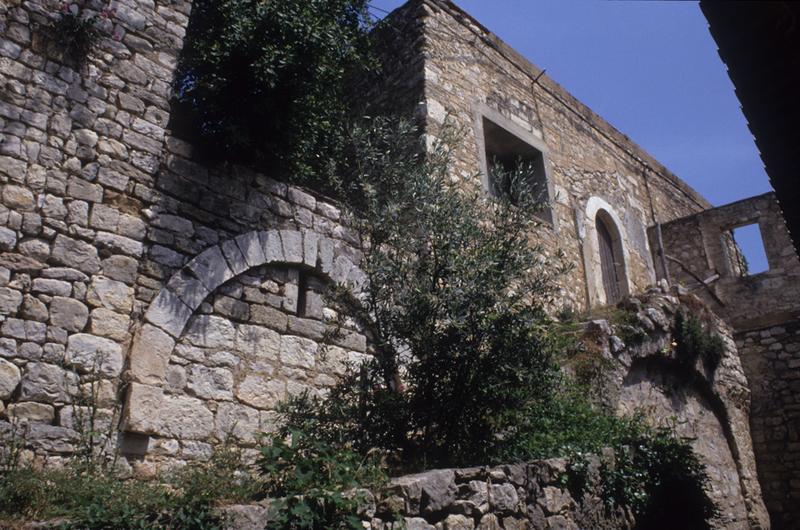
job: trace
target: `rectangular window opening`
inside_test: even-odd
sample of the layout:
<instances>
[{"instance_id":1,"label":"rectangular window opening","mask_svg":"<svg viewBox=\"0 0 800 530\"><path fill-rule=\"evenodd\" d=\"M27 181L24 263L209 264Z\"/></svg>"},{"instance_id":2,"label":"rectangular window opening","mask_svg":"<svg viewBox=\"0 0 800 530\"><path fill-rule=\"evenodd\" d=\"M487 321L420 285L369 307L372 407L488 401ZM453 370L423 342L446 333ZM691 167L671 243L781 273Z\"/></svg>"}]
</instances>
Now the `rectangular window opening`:
<instances>
[{"instance_id":1,"label":"rectangular window opening","mask_svg":"<svg viewBox=\"0 0 800 530\"><path fill-rule=\"evenodd\" d=\"M488 192L495 197L508 196L515 204L515 192L508 177L516 171L522 169L527 172L526 180L536 198L537 203L541 209L537 215L544 221L552 224L552 213L549 206L550 201L544 155L540 150L493 122L483 117L483 124L484 141L488 180Z\"/></svg>"},{"instance_id":2,"label":"rectangular window opening","mask_svg":"<svg viewBox=\"0 0 800 530\"><path fill-rule=\"evenodd\" d=\"M754 223L734 228L731 231L735 245L734 261L740 276L752 276L769 270L769 266L759 225Z\"/></svg>"}]
</instances>

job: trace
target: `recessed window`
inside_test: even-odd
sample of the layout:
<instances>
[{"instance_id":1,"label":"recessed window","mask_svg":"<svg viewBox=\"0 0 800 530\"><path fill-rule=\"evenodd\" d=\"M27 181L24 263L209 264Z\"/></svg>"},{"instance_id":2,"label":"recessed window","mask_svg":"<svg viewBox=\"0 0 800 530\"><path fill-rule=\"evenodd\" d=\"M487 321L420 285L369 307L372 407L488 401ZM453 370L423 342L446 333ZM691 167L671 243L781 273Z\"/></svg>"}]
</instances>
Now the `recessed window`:
<instances>
[{"instance_id":1,"label":"recessed window","mask_svg":"<svg viewBox=\"0 0 800 530\"><path fill-rule=\"evenodd\" d=\"M552 224L552 217L548 187L545 156L542 151L501 126L484 117L482 119L488 192L495 197L507 196L516 204L518 191L512 184L512 179L508 177L518 171L522 171L525 179L541 208L539 216L544 220Z\"/></svg>"},{"instance_id":2,"label":"recessed window","mask_svg":"<svg viewBox=\"0 0 800 530\"><path fill-rule=\"evenodd\" d=\"M736 246L734 254L734 266L735 272L742 276L754 275L769 270L768 262L759 226L757 223L741 226L731 230Z\"/></svg>"}]
</instances>

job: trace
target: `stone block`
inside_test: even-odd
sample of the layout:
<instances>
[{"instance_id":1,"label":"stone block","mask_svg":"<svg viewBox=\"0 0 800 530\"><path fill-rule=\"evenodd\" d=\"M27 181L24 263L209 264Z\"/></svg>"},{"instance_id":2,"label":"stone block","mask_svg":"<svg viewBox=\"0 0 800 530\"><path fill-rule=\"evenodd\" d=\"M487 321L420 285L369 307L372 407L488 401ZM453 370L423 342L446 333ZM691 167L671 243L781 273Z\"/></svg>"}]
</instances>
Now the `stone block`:
<instances>
[{"instance_id":1,"label":"stone block","mask_svg":"<svg viewBox=\"0 0 800 530\"><path fill-rule=\"evenodd\" d=\"M257 324L261 324L281 332L287 330L288 317L284 312L265 305L257 305L253 304L251 308L250 313L250 321Z\"/></svg>"},{"instance_id":2,"label":"stone block","mask_svg":"<svg viewBox=\"0 0 800 530\"><path fill-rule=\"evenodd\" d=\"M102 271L103 275L114 280L120 281L130 285L135 282L138 268L138 261L132 257L121 255L114 255L107 258L102 261Z\"/></svg>"},{"instance_id":3,"label":"stone block","mask_svg":"<svg viewBox=\"0 0 800 530\"><path fill-rule=\"evenodd\" d=\"M442 526L443 530L474 530L475 526L474 520L463 515L457 514L449 514L442 522Z\"/></svg>"},{"instance_id":4,"label":"stone block","mask_svg":"<svg viewBox=\"0 0 800 530\"><path fill-rule=\"evenodd\" d=\"M81 301L59 296L55 296L50 304L50 311L49 318L52 325L63 328L69 332L78 332L82 331L87 322L89 312L87 307Z\"/></svg>"},{"instance_id":5,"label":"stone block","mask_svg":"<svg viewBox=\"0 0 800 530\"><path fill-rule=\"evenodd\" d=\"M12 363L4 359L0 359L0 400L8 400L12 395L21 381L21 373L19 368Z\"/></svg>"},{"instance_id":6,"label":"stone block","mask_svg":"<svg viewBox=\"0 0 800 530\"><path fill-rule=\"evenodd\" d=\"M129 313L133 305L133 289L122 282L100 276L94 278L89 286L86 297L88 303L96 307L102 307L122 313Z\"/></svg>"},{"instance_id":7,"label":"stone block","mask_svg":"<svg viewBox=\"0 0 800 530\"><path fill-rule=\"evenodd\" d=\"M272 379L270 377L257 373L249 373L238 385L236 392L236 396L241 402L259 409L274 409L278 402L284 399L286 395L286 386L284 382Z\"/></svg>"},{"instance_id":8,"label":"stone block","mask_svg":"<svg viewBox=\"0 0 800 530\"><path fill-rule=\"evenodd\" d=\"M491 484L489 487L489 503L492 510L501 513L516 513L519 508L519 499L516 489L513 484L507 483L501 484Z\"/></svg>"},{"instance_id":9,"label":"stone block","mask_svg":"<svg viewBox=\"0 0 800 530\"><path fill-rule=\"evenodd\" d=\"M220 244L220 247L232 272L236 275L240 274L248 270L250 267L235 240L227 240Z\"/></svg>"},{"instance_id":10,"label":"stone block","mask_svg":"<svg viewBox=\"0 0 800 530\"><path fill-rule=\"evenodd\" d=\"M124 254L135 257L140 257L143 253L143 244L139 241L123 236L107 232L98 232L95 241L96 245L102 248L111 250L112 252Z\"/></svg>"},{"instance_id":11,"label":"stone block","mask_svg":"<svg viewBox=\"0 0 800 530\"><path fill-rule=\"evenodd\" d=\"M100 261L97 250L93 245L85 242L69 238L60 234L56 236L51 256L56 262L72 267L88 274L93 274L99 271L100 267Z\"/></svg>"},{"instance_id":12,"label":"stone block","mask_svg":"<svg viewBox=\"0 0 800 530\"><path fill-rule=\"evenodd\" d=\"M282 363L288 366L310 369L315 368L318 344L311 340L294 336L282 336L280 346L280 358Z\"/></svg>"},{"instance_id":13,"label":"stone block","mask_svg":"<svg viewBox=\"0 0 800 530\"><path fill-rule=\"evenodd\" d=\"M12 209L20 211L34 211L36 204L35 198L32 192L26 188L14 185L7 185L3 188L2 195L3 204Z\"/></svg>"},{"instance_id":14,"label":"stone block","mask_svg":"<svg viewBox=\"0 0 800 530\"><path fill-rule=\"evenodd\" d=\"M209 289L197 278L191 275L185 270L181 270L172 276L166 286L174 293L190 308L195 309L201 304L210 293Z\"/></svg>"},{"instance_id":15,"label":"stone block","mask_svg":"<svg viewBox=\"0 0 800 530\"><path fill-rule=\"evenodd\" d=\"M285 262L298 264L303 263L303 248L302 233L294 230L281 230L280 234Z\"/></svg>"},{"instance_id":16,"label":"stone block","mask_svg":"<svg viewBox=\"0 0 800 530\"><path fill-rule=\"evenodd\" d=\"M256 267L264 264L266 260L260 240L258 232L250 232L236 237L235 240L245 259L245 260L249 267Z\"/></svg>"},{"instance_id":17,"label":"stone block","mask_svg":"<svg viewBox=\"0 0 800 530\"><path fill-rule=\"evenodd\" d=\"M269 230L260 233L260 238L262 243L263 251L265 255L267 263L278 263L284 261L284 256L282 244L279 232L276 230Z\"/></svg>"},{"instance_id":18,"label":"stone block","mask_svg":"<svg viewBox=\"0 0 800 530\"><path fill-rule=\"evenodd\" d=\"M24 422L29 422L52 423L55 417L55 411L53 406L34 402L19 402L8 405L7 413L9 418L13 420Z\"/></svg>"},{"instance_id":19,"label":"stone block","mask_svg":"<svg viewBox=\"0 0 800 530\"><path fill-rule=\"evenodd\" d=\"M237 351L256 359L277 360L282 340L280 334L272 330L262 326L246 325L238 325L236 332L236 347Z\"/></svg>"},{"instance_id":20,"label":"stone block","mask_svg":"<svg viewBox=\"0 0 800 530\"><path fill-rule=\"evenodd\" d=\"M207 249L194 259L187 264L187 268L193 271L199 280L207 287L209 291L213 291L225 282L233 278L234 272L229 268L225 258L219 246L215 245ZM257 235L248 239L246 245L254 244L260 247Z\"/></svg>"},{"instance_id":21,"label":"stone block","mask_svg":"<svg viewBox=\"0 0 800 530\"><path fill-rule=\"evenodd\" d=\"M123 422L125 430L143 434L160 434L159 423L160 413L163 407L164 395L159 387L132 382L129 386L125 404Z\"/></svg>"},{"instance_id":22,"label":"stone block","mask_svg":"<svg viewBox=\"0 0 800 530\"><path fill-rule=\"evenodd\" d=\"M224 368L211 368L200 365L191 365L187 371L187 390L193 395L202 399L225 400L229 400L233 399L233 385L234 381L232 372Z\"/></svg>"},{"instance_id":23,"label":"stone block","mask_svg":"<svg viewBox=\"0 0 800 530\"><path fill-rule=\"evenodd\" d=\"M33 280L32 285L32 291L36 293L41 293L53 296L68 297L72 294L72 285L68 282L52 279L38 278Z\"/></svg>"},{"instance_id":24,"label":"stone block","mask_svg":"<svg viewBox=\"0 0 800 530\"><path fill-rule=\"evenodd\" d=\"M319 253L318 260L319 266L323 273L330 275L333 271L334 253L335 246L334 241L326 237L322 237L319 242Z\"/></svg>"},{"instance_id":25,"label":"stone block","mask_svg":"<svg viewBox=\"0 0 800 530\"><path fill-rule=\"evenodd\" d=\"M219 296L214 303L214 308L215 312L232 319L241 321L245 321L249 319L250 313L249 305L246 303L227 296Z\"/></svg>"},{"instance_id":26,"label":"stone block","mask_svg":"<svg viewBox=\"0 0 800 530\"><path fill-rule=\"evenodd\" d=\"M16 244L17 240L17 235L15 231L5 227L0 227L0 250L7 251L13 250Z\"/></svg>"},{"instance_id":27,"label":"stone block","mask_svg":"<svg viewBox=\"0 0 800 530\"><path fill-rule=\"evenodd\" d=\"M65 354L65 363L83 373L100 374L110 377L116 377L121 374L124 360L121 345L109 339L88 334L80 333L69 337Z\"/></svg>"},{"instance_id":28,"label":"stone block","mask_svg":"<svg viewBox=\"0 0 800 530\"><path fill-rule=\"evenodd\" d=\"M20 401L33 401L49 403L69 403L77 392L77 377L73 374L56 365L35 362L31 362L25 366L21 382Z\"/></svg>"},{"instance_id":29,"label":"stone block","mask_svg":"<svg viewBox=\"0 0 800 530\"><path fill-rule=\"evenodd\" d=\"M0 314L9 315L16 313L23 300L22 293L16 290L5 287L1 287L0 290Z\"/></svg>"},{"instance_id":30,"label":"stone block","mask_svg":"<svg viewBox=\"0 0 800 530\"><path fill-rule=\"evenodd\" d=\"M162 289L157 296L151 303L145 315L146 320L167 332L174 337L179 337L192 314L192 310L173 293L166 289Z\"/></svg>"},{"instance_id":31,"label":"stone block","mask_svg":"<svg viewBox=\"0 0 800 530\"><path fill-rule=\"evenodd\" d=\"M96 308L91 313L90 326L89 331L94 335L109 338L118 341L124 341L128 339L131 320L129 316L120 314L104 308Z\"/></svg>"},{"instance_id":32,"label":"stone block","mask_svg":"<svg viewBox=\"0 0 800 530\"><path fill-rule=\"evenodd\" d=\"M130 374L134 381L141 383L155 385L160 384L164 380L170 356L175 344L174 340L164 331L149 324L145 324L136 334L131 349L129 357L130 368Z\"/></svg>"},{"instance_id":33,"label":"stone block","mask_svg":"<svg viewBox=\"0 0 800 530\"><path fill-rule=\"evenodd\" d=\"M310 231L303 231L303 247L304 263L310 267L317 267L318 251L320 236L316 232Z\"/></svg>"},{"instance_id":34,"label":"stone block","mask_svg":"<svg viewBox=\"0 0 800 530\"><path fill-rule=\"evenodd\" d=\"M229 320L217 316L207 315L197 315L190 323L184 338L193 345L205 348L229 348L234 345L235 335L235 330L233 325Z\"/></svg>"}]
</instances>

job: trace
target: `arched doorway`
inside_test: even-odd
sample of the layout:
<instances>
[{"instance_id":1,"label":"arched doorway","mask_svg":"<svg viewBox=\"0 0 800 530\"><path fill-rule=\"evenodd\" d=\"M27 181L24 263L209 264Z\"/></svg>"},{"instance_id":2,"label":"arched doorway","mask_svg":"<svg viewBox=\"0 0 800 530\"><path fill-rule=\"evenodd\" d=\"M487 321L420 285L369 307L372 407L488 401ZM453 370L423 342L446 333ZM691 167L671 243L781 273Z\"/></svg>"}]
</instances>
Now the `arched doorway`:
<instances>
[{"instance_id":1,"label":"arched doorway","mask_svg":"<svg viewBox=\"0 0 800 530\"><path fill-rule=\"evenodd\" d=\"M607 304L615 304L620 301L623 295L623 287L621 274L624 274L624 265L618 233L615 229L613 222L609 223L606 219L608 215L603 211L599 211L595 219L603 287Z\"/></svg>"}]
</instances>

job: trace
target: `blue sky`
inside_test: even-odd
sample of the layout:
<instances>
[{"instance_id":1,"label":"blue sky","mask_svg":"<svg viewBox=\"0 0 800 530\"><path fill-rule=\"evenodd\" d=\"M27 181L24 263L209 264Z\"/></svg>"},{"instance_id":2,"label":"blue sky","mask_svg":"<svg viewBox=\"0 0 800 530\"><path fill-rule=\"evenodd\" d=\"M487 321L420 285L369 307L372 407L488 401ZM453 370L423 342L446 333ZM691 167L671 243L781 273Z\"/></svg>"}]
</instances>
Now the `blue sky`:
<instances>
[{"instance_id":1,"label":"blue sky","mask_svg":"<svg viewBox=\"0 0 800 530\"><path fill-rule=\"evenodd\" d=\"M547 74L621 131L626 134L715 205L720 205L769 191L770 185L724 65L719 58L705 19L696 2L616 2L577 0L456 0L457 4L535 64L547 70ZM371 0L372 6L390 11L402 4L404 0ZM754 242L741 240L741 244L748 255ZM753 269L761 268L758 263L750 263Z\"/></svg>"}]
</instances>

